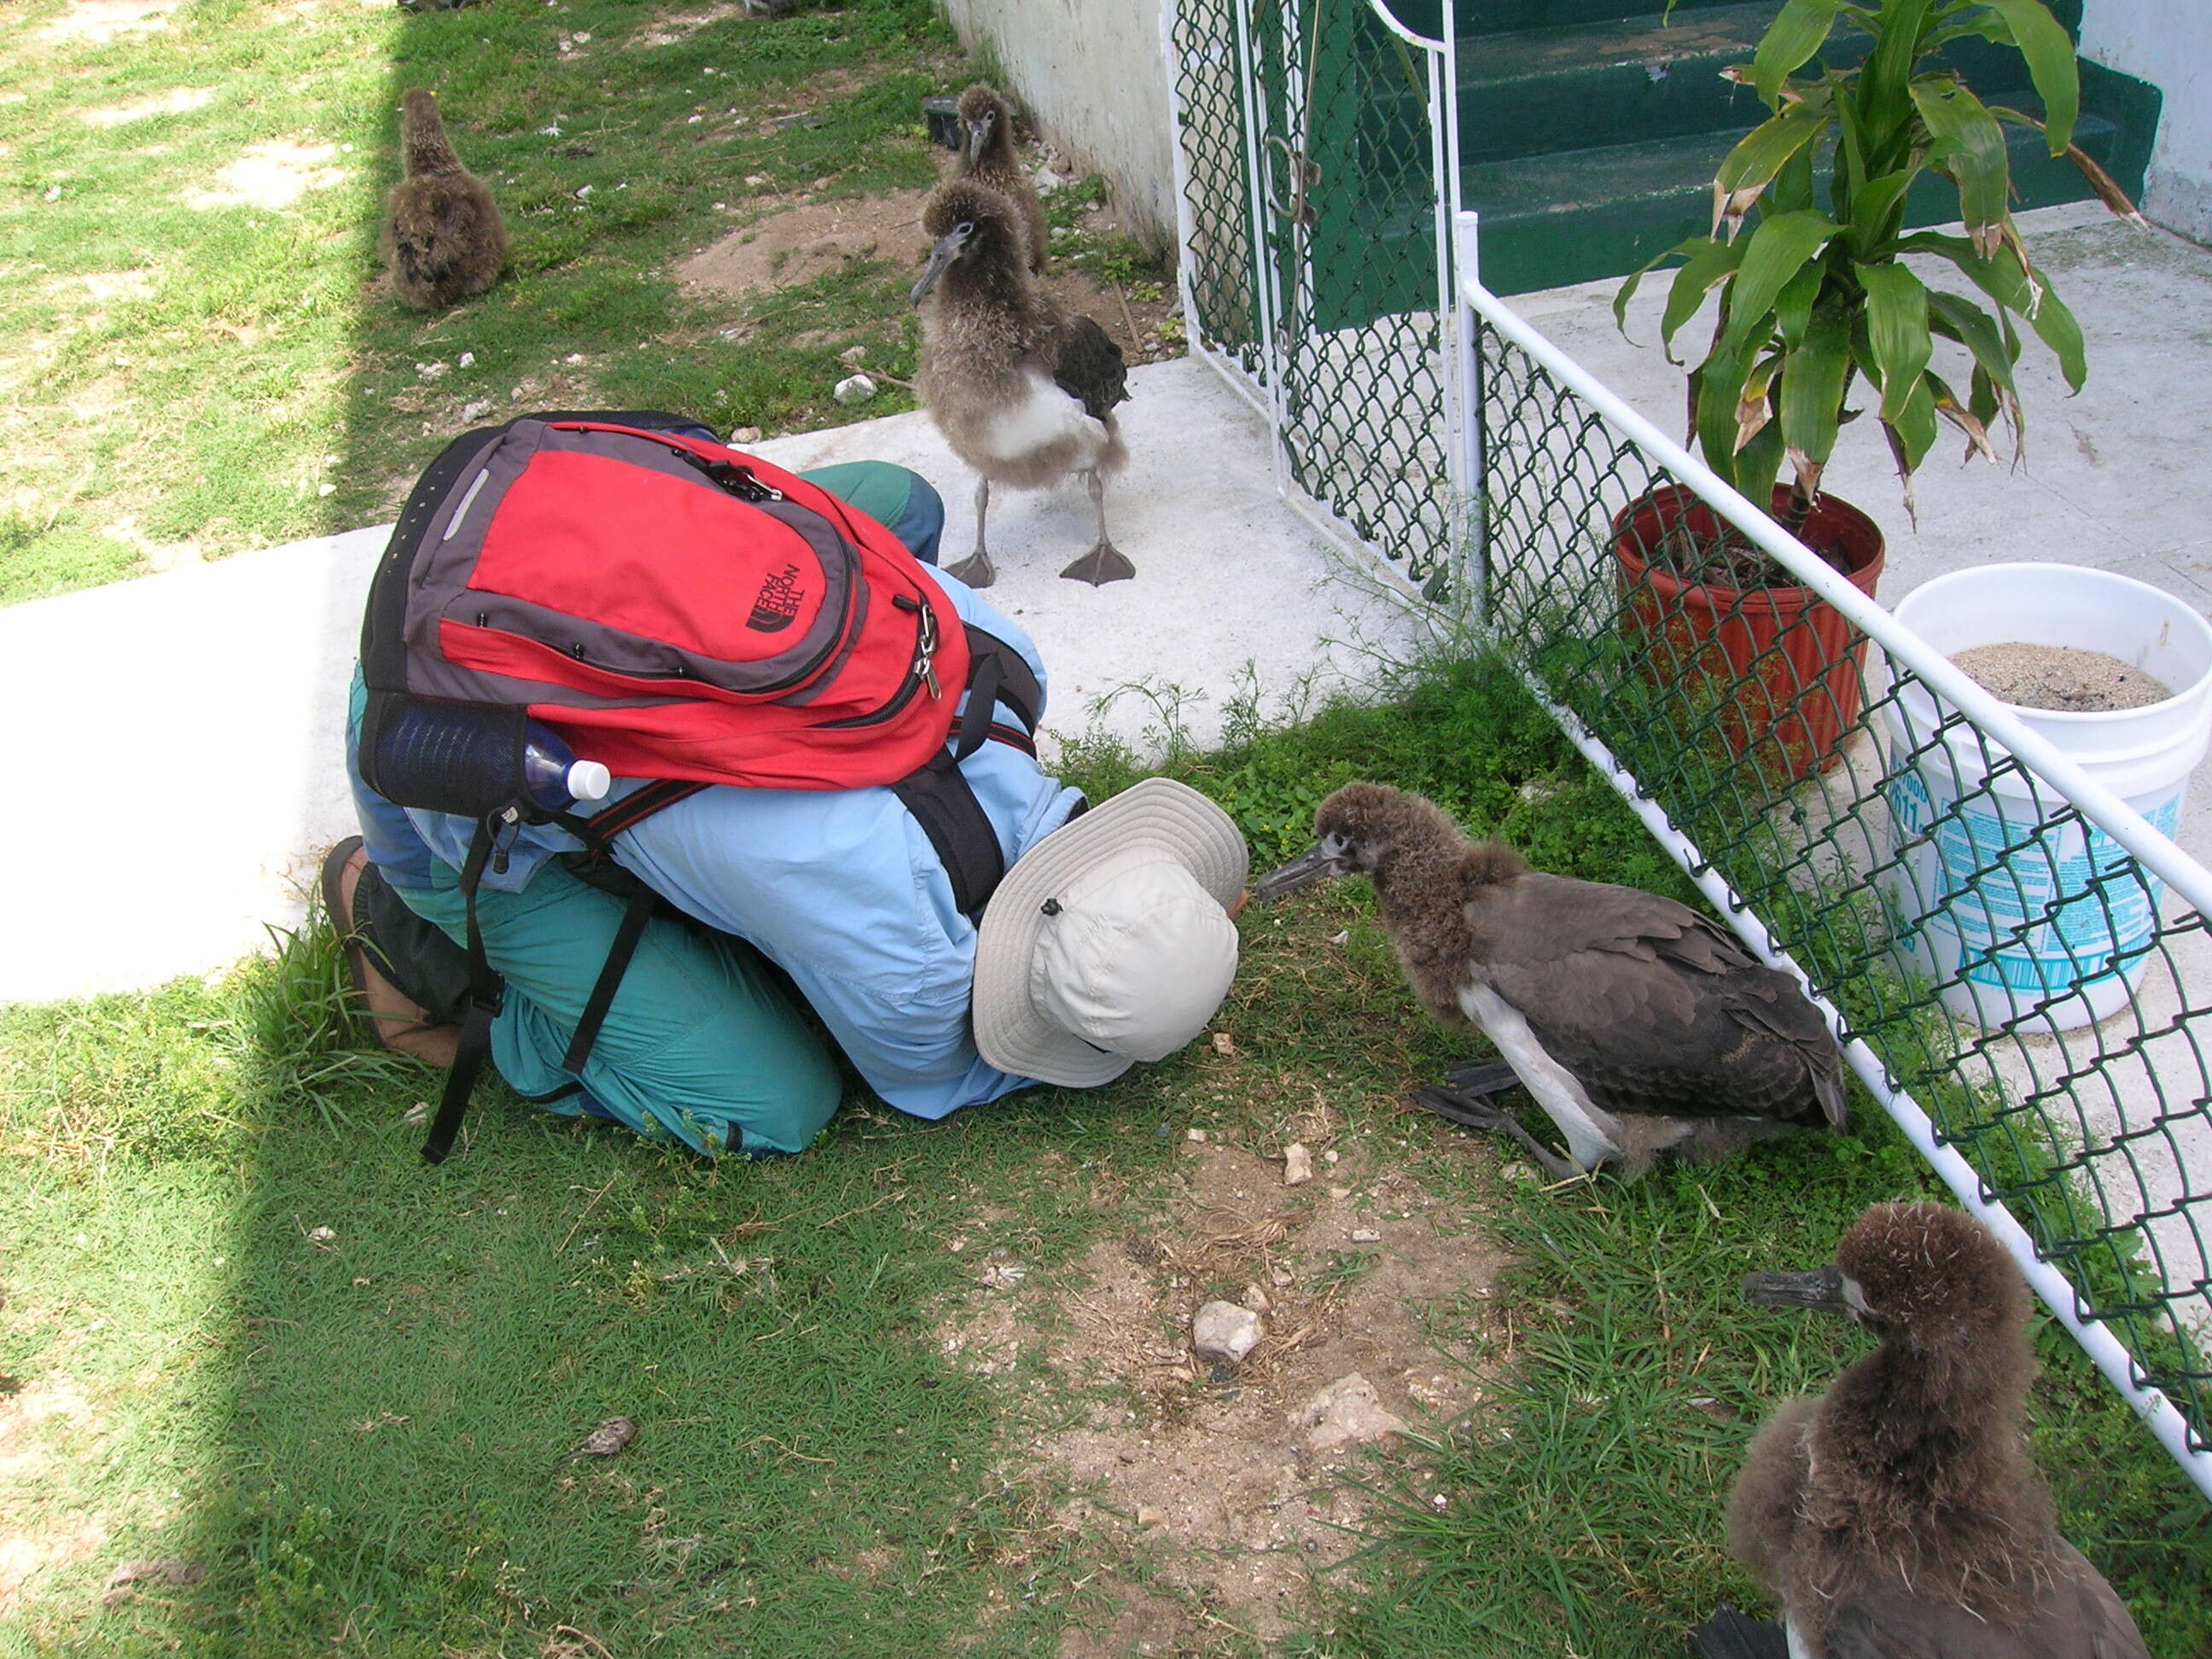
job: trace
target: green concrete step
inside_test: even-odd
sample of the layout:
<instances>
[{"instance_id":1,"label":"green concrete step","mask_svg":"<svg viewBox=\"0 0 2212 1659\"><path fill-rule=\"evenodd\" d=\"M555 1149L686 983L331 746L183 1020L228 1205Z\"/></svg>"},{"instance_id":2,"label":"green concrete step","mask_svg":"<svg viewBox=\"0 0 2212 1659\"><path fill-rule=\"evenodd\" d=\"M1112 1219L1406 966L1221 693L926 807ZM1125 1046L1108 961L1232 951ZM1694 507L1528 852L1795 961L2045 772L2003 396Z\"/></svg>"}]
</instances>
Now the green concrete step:
<instances>
[{"instance_id":1,"label":"green concrete step","mask_svg":"<svg viewBox=\"0 0 2212 1659\"><path fill-rule=\"evenodd\" d=\"M1679 10L1669 23L1652 15L1463 39L1458 51L1461 155L1469 163L1747 126L1761 118L1763 108L1752 89L1720 78L1728 65L1747 61L1778 8L1772 0Z\"/></svg>"},{"instance_id":2,"label":"green concrete step","mask_svg":"<svg viewBox=\"0 0 2212 1659\"><path fill-rule=\"evenodd\" d=\"M1486 288L1508 295L1626 274L1687 237L1704 234L1711 226L1711 179L1729 149L1750 128L1471 164L1462 170L1462 204L1480 213L1480 276ZM2087 198L2090 191L2070 161L2050 158L2035 134L2024 129L2007 128L2017 209ZM2125 170L2130 145L2120 122L2087 110L2077 126L2076 143L2108 169ZM1956 195L1948 179L1924 176L1908 199L1908 221L1916 226L1942 223L1957 217Z\"/></svg>"}]
</instances>

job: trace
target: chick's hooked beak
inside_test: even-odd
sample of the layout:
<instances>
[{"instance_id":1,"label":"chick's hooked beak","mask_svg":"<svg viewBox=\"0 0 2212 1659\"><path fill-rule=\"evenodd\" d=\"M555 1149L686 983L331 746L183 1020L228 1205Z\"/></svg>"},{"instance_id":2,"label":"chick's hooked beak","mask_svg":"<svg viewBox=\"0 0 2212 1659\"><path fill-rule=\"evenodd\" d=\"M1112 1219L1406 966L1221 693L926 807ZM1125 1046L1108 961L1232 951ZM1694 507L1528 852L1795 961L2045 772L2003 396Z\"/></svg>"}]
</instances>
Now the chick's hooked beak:
<instances>
[{"instance_id":1,"label":"chick's hooked beak","mask_svg":"<svg viewBox=\"0 0 2212 1659\"><path fill-rule=\"evenodd\" d=\"M1305 854L1262 877L1255 886L1255 896L1261 902L1268 902L1298 887L1348 873L1352 866L1342 842L1329 836Z\"/></svg>"},{"instance_id":2,"label":"chick's hooked beak","mask_svg":"<svg viewBox=\"0 0 2212 1659\"><path fill-rule=\"evenodd\" d=\"M966 122L966 138L965 151L966 160L972 166L980 162L983 150L988 142L994 117L988 112Z\"/></svg>"},{"instance_id":3,"label":"chick's hooked beak","mask_svg":"<svg viewBox=\"0 0 2212 1659\"><path fill-rule=\"evenodd\" d=\"M1747 1274L1741 1284L1746 1301L1759 1306L1800 1308L1848 1316L1855 1311L1845 1292L1846 1281L1843 1271L1832 1265L1810 1273L1768 1272Z\"/></svg>"},{"instance_id":4,"label":"chick's hooked beak","mask_svg":"<svg viewBox=\"0 0 2212 1659\"><path fill-rule=\"evenodd\" d=\"M974 230L973 223L963 222L937 240L921 276L910 290L910 304L918 307L940 278L947 267L959 257Z\"/></svg>"}]
</instances>

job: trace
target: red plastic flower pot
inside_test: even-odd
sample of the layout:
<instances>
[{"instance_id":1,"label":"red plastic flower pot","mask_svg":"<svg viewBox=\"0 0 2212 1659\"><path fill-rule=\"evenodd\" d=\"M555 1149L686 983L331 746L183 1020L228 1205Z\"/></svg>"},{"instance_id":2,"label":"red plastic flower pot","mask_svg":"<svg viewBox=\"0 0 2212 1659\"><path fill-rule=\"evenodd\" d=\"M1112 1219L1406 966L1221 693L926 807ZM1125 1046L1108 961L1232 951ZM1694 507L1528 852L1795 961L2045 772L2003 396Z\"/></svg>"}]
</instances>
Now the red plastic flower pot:
<instances>
[{"instance_id":1,"label":"red plastic flower pot","mask_svg":"<svg viewBox=\"0 0 2212 1659\"><path fill-rule=\"evenodd\" d=\"M1717 732L1729 755L1776 783L1793 782L1830 769L1859 714L1866 636L1804 586L1743 589L1689 580L1674 573L1658 550L1676 526L1699 540L1719 538L1726 526L1692 490L1670 484L1629 503L1613 520L1613 543L1626 634L1639 646L1647 678L1680 700L1680 714L1692 732ZM1864 514L1832 495L1821 496L1798 533L1801 539L1838 566L1855 586L1872 598L1885 560L1881 532ZM1775 488L1772 511L1781 520L1788 506L1790 486Z\"/></svg>"}]
</instances>

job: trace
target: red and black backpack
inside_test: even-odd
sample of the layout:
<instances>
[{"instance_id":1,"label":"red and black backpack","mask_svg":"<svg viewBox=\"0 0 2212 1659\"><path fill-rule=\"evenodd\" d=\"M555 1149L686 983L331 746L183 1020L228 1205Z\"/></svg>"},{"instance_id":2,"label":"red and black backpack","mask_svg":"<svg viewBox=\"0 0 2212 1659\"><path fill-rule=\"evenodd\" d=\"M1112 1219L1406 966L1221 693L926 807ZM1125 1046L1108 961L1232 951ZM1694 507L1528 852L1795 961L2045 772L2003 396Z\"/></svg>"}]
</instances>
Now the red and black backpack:
<instances>
[{"instance_id":1,"label":"red and black backpack","mask_svg":"<svg viewBox=\"0 0 2212 1659\"><path fill-rule=\"evenodd\" d=\"M607 860L613 836L710 783L812 791L888 785L914 813L945 864L960 909L978 915L1004 871L997 837L957 764L988 738L1030 747L1042 693L1019 653L961 618L951 600L890 530L804 479L711 440L694 421L663 413L535 415L470 433L451 443L422 477L400 516L369 588L360 656L368 696L357 752L366 783L402 806L464 810L380 775L375 758L383 726L418 702L505 712L519 752L526 721L538 720L617 777L654 780L589 817L540 812L522 798L470 804L480 824L464 872L472 994L458 1059L424 1155L443 1158L483 1057L501 988L482 951L473 896L487 860L500 860L502 830L525 819L557 818L586 845L586 877L627 891L632 905L568 1054L566 1069L579 1070L654 906L652 894ZM1023 730L993 724L1000 702L1016 711Z\"/></svg>"}]
</instances>

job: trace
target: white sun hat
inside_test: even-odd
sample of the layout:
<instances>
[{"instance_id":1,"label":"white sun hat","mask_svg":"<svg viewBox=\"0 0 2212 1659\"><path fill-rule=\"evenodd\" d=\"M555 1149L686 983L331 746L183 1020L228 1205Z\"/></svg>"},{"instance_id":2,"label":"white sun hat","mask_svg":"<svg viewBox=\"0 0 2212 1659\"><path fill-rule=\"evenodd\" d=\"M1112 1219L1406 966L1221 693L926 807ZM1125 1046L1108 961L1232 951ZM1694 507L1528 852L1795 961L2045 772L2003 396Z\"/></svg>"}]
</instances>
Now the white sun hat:
<instances>
[{"instance_id":1,"label":"white sun hat","mask_svg":"<svg viewBox=\"0 0 2212 1659\"><path fill-rule=\"evenodd\" d=\"M1194 790L1167 778L1151 778L1084 813L1034 845L1007 872L988 903L979 927L972 1008L975 1039L983 1060L1000 1071L1066 1086L1094 1086L1112 1080L1136 1062L1158 1060L1191 1042L1210 1021L1236 975L1238 935L1228 912L1243 890L1249 866L1243 837L1226 812Z\"/></svg>"}]
</instances>

